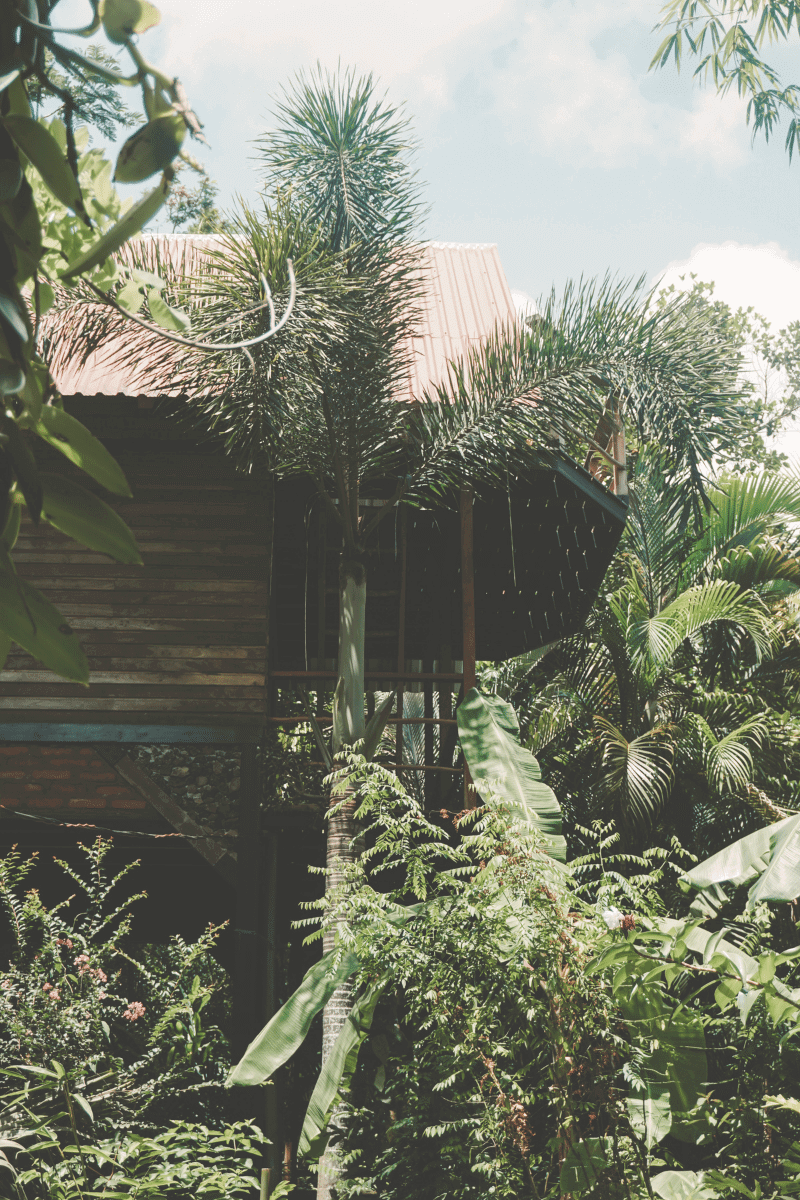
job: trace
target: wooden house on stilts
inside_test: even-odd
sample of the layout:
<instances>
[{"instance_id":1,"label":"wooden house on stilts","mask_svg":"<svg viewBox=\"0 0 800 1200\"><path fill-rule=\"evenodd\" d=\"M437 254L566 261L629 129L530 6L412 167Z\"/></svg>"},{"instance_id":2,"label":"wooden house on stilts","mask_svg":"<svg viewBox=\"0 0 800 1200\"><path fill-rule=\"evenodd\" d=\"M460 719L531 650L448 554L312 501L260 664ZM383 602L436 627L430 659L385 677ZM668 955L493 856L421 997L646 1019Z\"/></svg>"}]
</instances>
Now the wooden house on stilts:
<instances>
[{"instance_id":1,"label":"wooden house on stilts","mask_svg":"<svg viewBox=\"0 0 800 1200\"><path fill-rule=\"evenodd\" d=\"M111 365L99 353L83 368L59 380L65 404L110 450L126 473L134 498L112 503L136 535L145 566L123 566L73 543L48 524L24 526L14 554L21 571L55 603L79 634L93 671L88 689L61 680L15 648L0 676L0 812L4 841L59 852L97 832L114 831L116 854L141 857L148 900L141 919L142 936L156 941L177 932L195 936L208 921L231 918L237 1042L244 1047L275 1005L275 953L279 902L289 917L307 862L322 858L322 773L306 716L310 705L324 727L336 675L338 550L336 534L315 494L305 483L243 476L210 444L188 440L159 408L141 364ZM464 783L454 720L459 693L474 683L476 659L503 659L534 650L578 629L589 611L625 522L624 444L620 432L602 427L590 433L586 466L559 455L553 467L477 500L463 493L459 509L402 509L379 526L380 539L370 566L366 632L368 704L397 687L388 760L434 809ZM425 250L429 267L424 328L416 343L410 391L418 395L498 323L518 320L496 246L432 244ZM275 776L276 755L308 746L307 761L288 782Z\"/></svg>"}]
</instances>

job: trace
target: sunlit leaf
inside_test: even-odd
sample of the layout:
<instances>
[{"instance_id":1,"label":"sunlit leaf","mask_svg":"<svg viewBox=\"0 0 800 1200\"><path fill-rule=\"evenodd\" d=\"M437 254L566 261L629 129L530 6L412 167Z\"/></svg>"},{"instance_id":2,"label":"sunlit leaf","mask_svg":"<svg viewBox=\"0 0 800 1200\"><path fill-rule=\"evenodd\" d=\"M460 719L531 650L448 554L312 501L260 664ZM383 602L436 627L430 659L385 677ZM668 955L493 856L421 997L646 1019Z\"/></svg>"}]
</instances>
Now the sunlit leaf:
<instances>
[{"instance_id":1,"label":"sunlit leaf","mask_svg":"<svg viewBox=\"0 0 800 1200\"><path fill-rule=\"evenodd\" d=\"M62 409L48 405L42 408L35 432L108 490L118 495L130 497L131 491L120 467L99 440L75 418Z\"/></svg>"},{"instance_id":2,"label":"sunlit leaf","mask_svg":"<svg viewBox=\"0 0 800 1200\"><path fill-rule=\"evenodd\" d=\"M17 576L12 563L5 551L0 550L0 629L36 659L62 677L84 684L88 683L89 673L88 664L75 634L57 609L36 589Z\"/></svg>"},{"instance_id":3,"label":"sunlit leaf","mask_svg":"<svg viewBox=\"0 0 800 1200\"><path fill-rule=\"evenodd\" d=\"M108 555L121 563L141 565L142 560L132 534L123 520L102 500L76 483L61 476L42 472L41 477L43 490L42 513L45 519L61 531L89 548Z\"/></svg>"},{"instance_id":4,"label":"sunlit leaf","mask_svg":"<svg viewBox=\"0 0 800 1200\"><path fill-rule=\"evenodd\" d=\"M3 123L19 148L27 157L39 173L48 188L59 201L74 212L83 213L83 201L80 186L61 148L44 124L31 118L22 116L6 116Z\"/></svg>"}]
</instances>

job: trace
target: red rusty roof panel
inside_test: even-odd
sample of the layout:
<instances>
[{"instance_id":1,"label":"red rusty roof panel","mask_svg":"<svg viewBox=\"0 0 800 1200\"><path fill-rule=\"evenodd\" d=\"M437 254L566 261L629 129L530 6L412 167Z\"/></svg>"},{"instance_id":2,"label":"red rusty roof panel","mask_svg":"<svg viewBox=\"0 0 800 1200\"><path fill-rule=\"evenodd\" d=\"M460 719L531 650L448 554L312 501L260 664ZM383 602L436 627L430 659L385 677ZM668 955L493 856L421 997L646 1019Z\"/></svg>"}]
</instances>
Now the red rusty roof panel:
<instances>
[{"instance_id":1,"label":"red rusty roof panel","mask_svg":"<svg viewBox=\"0 0 800 1200\"><path fill-rule=\"evenodd\" d=\"M516 310L495 244L431 243L422 247L423 293L420 332L412 341L407 387L397 399L414 400L446 377L448 363L462 357L486 338L496 325L516 321ZM146 358L123 360L117 340L91 355L85 365L71 364L56 372L56 382L64 395L153 395L153 389L148 375ZM192 272L207 249L218 243L212 236L175 235L157 237L159 254L169 256L176 265Z\"/></svg>"}]
</instances>

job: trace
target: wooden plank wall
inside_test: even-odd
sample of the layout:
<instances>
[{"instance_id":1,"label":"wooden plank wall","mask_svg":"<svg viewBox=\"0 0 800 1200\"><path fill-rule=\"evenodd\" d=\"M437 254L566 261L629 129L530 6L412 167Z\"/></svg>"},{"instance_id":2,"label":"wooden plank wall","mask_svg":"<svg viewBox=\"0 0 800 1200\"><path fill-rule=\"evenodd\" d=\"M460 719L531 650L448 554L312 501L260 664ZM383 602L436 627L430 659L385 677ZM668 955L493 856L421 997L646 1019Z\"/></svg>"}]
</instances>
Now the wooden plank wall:
<instances>
[{"instance_id":1,"label":"wooden plank wall","mask_svg":"<svg viewBox=\"0 0 800 1200\"><path fill-rule=\"evenodd\" d=\"M0 676L0 721L261 725L264 712L267 627L269 542L271 527L268 490L263 483L238 473L225 456L182 439L171 422L128 397L67 399L64 406L91 428L121 463L134 494L130 501L109 496L56 452L44 446L39 466L67 474L111 503L135 532L145 567L124 566L74 543L43 521L37 529L26 519L14 555L20 573L48 596L78 632L92 671L89 689L61 681L16 646Z\"/></svg>"}]
</instances>

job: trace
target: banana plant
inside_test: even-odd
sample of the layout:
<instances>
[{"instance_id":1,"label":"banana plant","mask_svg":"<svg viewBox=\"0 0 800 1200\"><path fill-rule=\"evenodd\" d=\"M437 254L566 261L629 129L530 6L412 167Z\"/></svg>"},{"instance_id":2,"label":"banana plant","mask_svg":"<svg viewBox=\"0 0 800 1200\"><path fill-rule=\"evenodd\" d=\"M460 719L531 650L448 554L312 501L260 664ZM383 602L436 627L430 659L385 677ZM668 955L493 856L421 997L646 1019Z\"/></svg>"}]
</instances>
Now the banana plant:
<instances>
[{"instance_id":1,"label":"banana plant","mask_svg":"<svg viewBox=\"0 0 800 1200\"><path fill-rule=\"evenodd\" d=\"M486 803L494 798L503 804L515 818L541 834L548 853L563 863L566 858L566 843L562 833L561 809L553 791L542 780L539 764L532 754L520 744L520 730L517 716L512 706L498 696L486 695L473 688L467 694L457 708L459 737L465 760L477 790Z\"/></svg>"},{"instance_id":2,"label":"banana plant","mask_svg":"<svg viewBox=\"0 0 800 1200\"><path fill-rule=\"evenodd\" d=\"M735 888L750 884L746 909L753 910L760 901L793 902L800 896L800 813L771 824L745 836L699 864L683 876L681 884L685 891L695 893L692 910L707 917L714 916L730 899Z\"/></svg>"}]
</instances>

